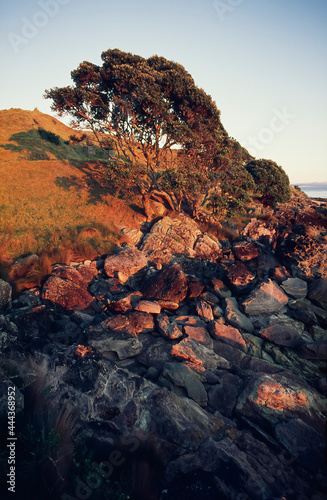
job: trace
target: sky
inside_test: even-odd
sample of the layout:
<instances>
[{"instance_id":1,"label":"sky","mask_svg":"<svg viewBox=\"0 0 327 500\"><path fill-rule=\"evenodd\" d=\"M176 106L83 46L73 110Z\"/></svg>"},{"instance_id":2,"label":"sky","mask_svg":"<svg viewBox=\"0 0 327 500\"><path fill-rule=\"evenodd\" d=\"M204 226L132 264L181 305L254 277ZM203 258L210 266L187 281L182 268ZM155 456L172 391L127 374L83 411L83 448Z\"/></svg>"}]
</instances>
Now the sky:
<instances>
[{"instance_id":1,"label":"sky","mask_svg":"<svg viewBox=\"0 0 327 500\"><path fill-rule=\"evenodd\" d=\"M283 167L293 184L327 181L327 0L194 0L115 0L0 0L0 56L2 71L0 87L0 109L19 108L33 110L36 106L40 111L56 116L50 109L51 101L43 99L44 89L71 84L70 74L83 60L101 64L101 53L111 48L117 48L146 58L156 54L182 64L193 77L196 84L211 95L221 113L221 120L227 132L244 146L254 157L271 159Z\"/></svg>"}]
</instances>

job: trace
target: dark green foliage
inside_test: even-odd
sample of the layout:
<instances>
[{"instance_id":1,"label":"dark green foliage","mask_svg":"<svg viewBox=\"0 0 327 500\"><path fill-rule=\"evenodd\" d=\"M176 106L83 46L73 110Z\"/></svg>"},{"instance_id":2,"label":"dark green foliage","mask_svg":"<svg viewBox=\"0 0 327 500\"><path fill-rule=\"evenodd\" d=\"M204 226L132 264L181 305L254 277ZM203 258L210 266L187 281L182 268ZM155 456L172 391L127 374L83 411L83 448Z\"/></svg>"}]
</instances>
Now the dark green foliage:
<instances>
[{"instance_id":1,"label":"dark green foliage","mask_svg":"<svg viewBox=\"0 0 327 500\"><path fill-rule=\"evenodd\" d=\"M39 128L38 131L42 139L50 142L58 146L60 145L60 137L57 135L49 131L47 131L41 128Z\"/></svg>"},{"instance_id":2,"label":"dark green foliage","mask_svg":"<svg viewBox=\"0 0 327 500\"><path fill-rule=\"evenodd\" d=\"M277 202L284 203L290 199L290 189L289 178L283 169L274 162L270 160L261 159L259 160L253 160L248 163L245 168L252 175L255 185L255 194L260 197L262 202L267 205L274 206Z\"/></svg>"},{"instance_id":3,"label":"dark green foliage","mask_svg":"<svg viewBox=\"0 0 327 500\"><path fill-rule=\"evenodd\" d=\"M0 145L5 149L22 153L29 160L49 160L47 153L51 154L59 160L72 160L83 161L104 160L108 158L108 153L98 146L93 146L91 156L89 153L87 147L80 144L72 144L63 140L57 135L42 129L32 129L27 132L22 132L14 134L9 139L17 144L10 144Z\"/></svg>"},{"instance_id":4,"label":"dark green foliage","mask_svg":"<svg viewBox=\"0 0 327 500\"><path fill-rule=\"evenodd\" d=\"M181 65L156 55L147 59L115 49L102 52L102 67L88 62L83 62L72 74L73 86L46 90L45 97L53 100L52 109L60 114L68 114L74 118L76 124L89 127L96 136L98 141L102 146L104 134L114 135L125 157L135 163L141 154L149 170L158 168L166 151L177 145L183 149L200 164L208 163L212 160L215 151L228 137L220 121L220 113L212 99L201 89L196 86L192 77Z\"/></svg>"}]
</instances>

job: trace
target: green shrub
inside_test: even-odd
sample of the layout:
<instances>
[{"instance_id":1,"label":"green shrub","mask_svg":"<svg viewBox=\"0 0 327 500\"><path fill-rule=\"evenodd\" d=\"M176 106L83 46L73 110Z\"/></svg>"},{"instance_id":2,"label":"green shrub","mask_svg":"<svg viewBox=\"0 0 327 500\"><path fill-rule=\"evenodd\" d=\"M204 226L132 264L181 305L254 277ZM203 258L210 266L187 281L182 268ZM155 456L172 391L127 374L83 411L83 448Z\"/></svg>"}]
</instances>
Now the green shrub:
<instances>
[{"instance_id":1,"label":"green shrub","mask_svg":"<svg viewBox=\"0 0 327 500\"><path fill-rule=\"evenodd\" d=\"M289 200L290 196L290 189L289 178L283 169L274 162L270 160L261 159L259 160L253 160L248 163L245 168L252 175L255 185L255 192L261 199L264 204L272 206L279 202L283 203Z\"/></svg>"},{"instance_id":2,"label":"green shrub","mask_svg":"<svg viewBox=\"0 0 327 500\"><path fill-rule=\"evenodd\" d=\"M57 135L49 131L47 131L41 128L39 128L38 131L42 139L52 143L58 146L60 145L60 137Z\"/></svg>"}]
</instances>

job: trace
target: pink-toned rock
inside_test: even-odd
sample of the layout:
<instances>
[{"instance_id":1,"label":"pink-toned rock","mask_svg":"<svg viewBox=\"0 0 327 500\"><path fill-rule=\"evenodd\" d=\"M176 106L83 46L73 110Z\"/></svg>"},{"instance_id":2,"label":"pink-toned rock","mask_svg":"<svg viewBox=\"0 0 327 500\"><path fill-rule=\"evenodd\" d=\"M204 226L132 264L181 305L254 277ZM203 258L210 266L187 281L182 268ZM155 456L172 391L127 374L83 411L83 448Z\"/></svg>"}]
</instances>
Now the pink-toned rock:
<instances>
[{"instance_id":1,"label":"pink-toned rock","mask_svg":"<svg viewBox=\"0 0 327 500\"><path fill-rule=\"evenodd\" d=\"M191 339L187 338L176 344L172 347L171 351L171 355L177 359L184 361L188 361L195 364L202 366L205 368L217 368L230 369L230 363L225 359L213 352L213 350L206 347Z\"/></svg>"},{"instance_id":2,"label":"pink-toned rock","mask_svg":"<svg viewBox=\"0 0 327 500\"><path fill-rule=\"evenodd\" d=\"M169 320L168 316L165 314L161 314L157 316L156 320L157 328L160 334L165 338L169 340L175 340L183 336L182 332L178 327L175 321L171 322Z\"/></svg>"},{"instance_id":3,"label":"pink-toned rock","mask_svg":"<svg viewBox=\"0 0 327 500\"><path fill-rule=\"evenodd\" d=\"M52 273L45 283L42 290L42 299L58 305L68 310L73 310L82 311L88 308L94 299L88 292L87 289L89 283L98 272L96 269L89 267L85 269L81 265L77 268L59 265L53 268Z\"/></svg>"},{"instance_id":4,"label":"pink-toned rock","mask_svg":"<svg viewBox=\"0 0 327 500\"><path fill-rule=\"evenodd\" d=\"M217 259L222 257L221 245L213 240L209 236L205 234L198 235L198 237L194 247L195 254L194 257L207 260L216 261Z\"/></svg>"},{"instance_id":5,"label":"pink-toned rock","mask_svg":"<svg viewBox=\"0 0 327 500\"><path fill-rule=\"evenodd\" d=\"M255 275L243 262L237 261L228 268L227 273L227 277L231 287L236 293L240 293L244 292L249 291L253 282L255 279Z\"/></svg>"},{"instance_id":6,"label":"pink-toned rock","mask_svg":"<svg viewBox=\"0 0 327 500\"><path fill-rule=\"evenodd\" d=\"M278 266L273 269L272 276L279 284L291 277L290 273L289 273L285 267L286 266Z\"/></svg>"},{"instance_id":7,"label":"pink-toned rock","mask_svg":"<svg viewBox=\"0 0 327 500\"><path fill-rule=\"evenodd\" d=\"M253 218L243 230L242 233L244 236L248 236L253 239L259 239L263 237L269 240L267 241L273 242L276 237L276 229L274 228L266 227L263 222L255 218Z\"/></svg>"},{"instance_id":8,"label":"pink-toned rock","mask_svg":"<svg viewBox=\"0 0 327 500\"><path fill-rule=\"evenodd\" d=\"M258 286L243 303L243 306L247 315L263 315L271 313L279 312L288 302L288 297L276 283L269 279L268 282L265 282Z\"/></svg>"},{"instance_id":9,"label":"pink-toned rock","mask_svg":"<svg viewBox=\"0 0 327 500\"><path fill-rule=\"evenodd\" d=\"M114 277L118 278L121 283L127 282L128 278L146 266L148 261L144 254L136 248L128 248L123 250L116 255L112 255L107 257L104 264L104 269L108 277Z\"/></svg>"},{"instance_id":10,"label":"pink-toned rock","mask_svg":"<svg viewBox=\"0 0 327 500\"><path fill-rule=\"evenodd\" d=\"M112 301L108 301L107 305L108 309L117 312L126 312L132 310L134 305L136 301L140 300L142 296L141 292L137 291L138 292L134 292L130 293L123 297L117 300Z\"/></svg>"},{"instance_id":11,"label":"pink-toned rock","mask_svg":"<svg viewBox=\"0 0 327 500\"><path fill-rule=\"evenodd\" d=\"M213 343L211 338L206 328L195 326L191 326L185 325L183 328L184 334L188 336L191 339L204 345L208 347L212 347Z\"/></svg>"},{"instance_id":12,"label":"pink-toned rock","mask_svg":"<svg viewBox=\"0 0 327 500\"><path fill-rule=\"evenodd\" d=\"M190 299L199 297L202 292L204 288L204 286L200 281L196 279L192 279L189 283L189 295L188 295Z\"/></svg>"},{"instance_id":13,"label":"pink-toned rock","mask_svg":"<svg viewBox=\"0 0 327 500\"><path fill-rule=\"evenodd\" d=\"M154 319L152 315L146 312L140 312L137 311L133 312L128 315L128 319L131 326L136 334L149 332L154 330Z\"/></svg>"},{"instance_id":14,"label":"pink-toned rock","mask_svg":"<svg viewBox=\"0 0 327 500\"><path fill-rule=\"evenodd\" d=\"M214 319L212 308L206 301L203 300L199 300L196 306L196 310L199 317L204 320L210 321Z\"/></svg>"},{"instance_id":15,"label":"pink-toned rock","mask_svg":"<svg viewBox=\"0 0 327 500\"><path fill-rule=\"evenodd\" d=\"M154 320L152 315L144 312L139 312L135 311L127 316L123 315L116 315L105 320L98 325L91 328L94 336L96 333L100 334L106 331L121 333L127 333L132 336L136 336L141 333L149 332L154 330Z\"/></svg>"},{"instance_id":16,"label":"pink-toned rock","mask_svg":"<svg viewBox=\"0 0 327 500\"><path fill-rule=\"evenodd\" d=\"M221 299L224 299L232 296L232 294L228 287L222 281L217 278L213 278L211 281L212 286L216 295Z\"/></svg>"},{"instance_id":17,"label":"pink-toned rock","mask_svg":"<svg viewBox=\"0 0 327 500\"><path fill-rule=\"evenodd\" d=\"M183 270L179 264L176 263L169 266L159 272L155 279L147 288L144 292L144 297L150 300L154 300L160 303L160 301L169 301L178 303L184 300L187 294L188 288L188 281Z\"/></svg>"},{"instance_id":18,"label":"pink-toned rock","mask_svg":"<svg viewBox=\"0 0 327 500\"><path fill-rule=\"evenodd\" d=\"M152 314L160 314L161 310L161 307L158 303L146 300L141 300L133 308L137 311L144 312Z\"/></svg>"},{"instance_id":19,"label":"pink-toned rock","mask_svg":"<svg viewBox=\"0 0 327 500\"><path fill-rule=\"evenodd\" d=\"M235 328L231 326L225 325L217 321L212 321L209 326L209 331L213 339L222 341L237 347L245 351L247 350L247 346L245 341L240 332Z\"/></svg>"},{"instance_id":20,"label":"pink-toned rock","mask_svg":"<svg viewBox=\"0 0 327 500\"><path fill-rule=\"evenodd\" d=\"M300 334L295 327L281 323L275 323L270 326L260 331L260 336L264 339L274 343L281 346L293 348L297 347L303 343L302 338Z\"/></svg>"},{"instance_id":21,"label":"pink-toned rock","mask_svg":"<svg viewBox=\"0 0 327 500\"><path fill-rule=\"evenodd\" d=\"M236 258L241 261L249 261L258 257L260 253L259 249L252 243L251 243L244 241L245 242L240 242L235 244L233 248L234 253Z\"/></svg>"},{"instance_id":22,"label":"pink-toned rock","mask_svg":"<svg viewBox=\"0 0 327 500\"><path fill-rule=\"evenodd\" d=\"M307 288L308 290L307 284L305 281L298 278L290 278L286 280L281 284L281 288L290 296L294 298L299 298L297 299L305 298L307 294Z\"/></svg>"}]
</instances>

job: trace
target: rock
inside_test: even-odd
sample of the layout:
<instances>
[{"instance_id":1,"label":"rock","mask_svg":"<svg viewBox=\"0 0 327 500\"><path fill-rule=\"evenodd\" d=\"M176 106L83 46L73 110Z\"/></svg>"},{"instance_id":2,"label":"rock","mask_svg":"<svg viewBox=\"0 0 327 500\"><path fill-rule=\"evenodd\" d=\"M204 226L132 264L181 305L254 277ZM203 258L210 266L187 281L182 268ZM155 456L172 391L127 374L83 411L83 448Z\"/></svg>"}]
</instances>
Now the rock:
<instances>
[{"instance_id":1,"label":"rock","mask_svg":"<svg viewBox=\"0 0 327 500\"><path fill-rule=\"evenodd\" d=\"M213 346L213 343L206 328L204 328L200 326L196 326L184 325L183 330L184 334L189 338L193 340L210 348L214 347Z\"/></svg>"},{"instance_id":2,"label":"rock","mask_svg":"<svg viewBox=\"0 0 327 500\"><path fill-rule=\"evenodd\" d=\"M10 284L1 279L0 280L0 309L7 305L10 301L12 297L12 288Z\"/></svg>"},{"instance_id":3,"label":"rock","mask_svg":"<svg viewBox=\"0 0 327 500\"><path fill-rule=\"evenodd\" d=\"M115 300L109 300L107 303L107 308L112 311L117 312L124 312L131 311L136 303L139 301L142 296L141 292L134 292L130 293L124 293L123 296L119 296L119 298L115 298Z\"/></svg>"},{"instance_id":4,"label":"rock","mask_svg":"<svg viewBox=\"0 0 327 500\"><path fill-rule=\"evenodd\" d=\"M298 278L290 278L286 280L281 284L281 288L290 296L294 298L305 298L307 294L307 284L305 281Z\"/></svg>"},{"instance_id":5,"label":"rock","mask_svg":"<svg viewBox=\"0 0 327 500\"><path fill-rule=\"evenodd\" d=\"M276 282L280 284L289 278L291 278L291 276L289 272L287 270L285 266L277 266L272 270L272 274L271 276Z\"/></svg>"},{"instance_id":6,"label":"rock","mask_svg":"<svg viewBox=\"0 0 327 500\"><path fill-rule=\"evenodd\" d=\"M325 448L323 442L322 435L306 424L301 419L297 418L291 420L287 423L279 424L275 427L275 434L278 441L289 453L293 460L314 473L317 474L317 472L323 470L326 472L325 457Z\"/></svg>"},{"instance_id":7,"label":"rock","mask_svg":"<svg viewBox=\"0 0 327 500\"><path fill-rule=\"evenodd\" d=\"M210 321L214 319L212 309L210 305L205 301L203 300L199 300L196 305L196 311L199 317L205 321Z\"/></svg>"},{"instance_id":8,"label":"rock","mask_svg":"<svg viewBox=\"0 0 327 500\"><path fill-rule=\"evenodd\" d=\"M301 357L306 359L325 360L327 361L327 338L325 335L325 340L321 342L314 342L305 344L300 348L298 352Z\"/></svg>"},{"instance_id":9,"label":"rock","mask_svg":"<svg viewBox=\"0 0 327 500\"><path fill-rule=\"evenodd\" d=\"M211 281L211 285L212 285L214 291L218 298L223 299L228 298L232 296L232 294L228 287L222 281L217 278L213 278Z\"/></svg>"},{"instance_id":10,"label":"rock","mask_svg":"<svg viewBox=\"0 0 327 500\"><path fill-rule=\"evenodd\" d=\"M230 344L225 343L221 341L215 341L214 339L213 351L219 356L225 359L233 366L233 365L238 366L240 365L242 360L245 356L245 353L240 350L240 349L235 347Z\"/></svg>"},{"instance_id":11,"label":"rock","mask_svg":"<svg viewBox=\"0 0 327 500\"><path fill-rule=\"evenodd\" d=\"M284 376L283 373L269 375L262 375L251 380L247 385L239 398L236 409L239 415L243 415L259 424L273 426L277 424L291 420L293 418L300 418L306 423L314 428L319 432L324 432L324 402L322 397L312 389L299 381L291 380Z\"/></svg>"},{"instance_id":12,"label":"rock","mask_svg":"<svg viewBox=\"0 0 327 500\"><path fill-rule=\"evenodd\" d=\"M141 333L145 333L150 332L154 330L154 320L151 314L140 312L134 311L127 316L123 315L117 315L109 318L103 321L97 326L91 327L91 331L93 335L102 333L106 331L128 333L129 335L136 336Z\"/></svg>"},{"instance_id":13,"label":"rock","mask_svg":"<svg viewBox=\"0 0 327 500\"><path fill-rule=\"evenodd\" d=\"M134 308L135 310L152 314L160 314L161 310L161 308L159 304L154 302L145 300L140 300Z\"/></svg>"},{"instance_id":14,"label":"rock","mask_svg":"<svg viewBox=\"0 0 327 500\"><path fill-rule=\"evenodd\" d=\"M187 338L175 345L171 349L171 353L173 357L182 361L189 361L196 364L201 365L205 368L221 368L228 369L230 366L229 362L225 359L221 357L216 354L210 349L202 345L191 339Z\"/></svg>"},{"instance_id":15,"label":"rock","mask_svg":"<svg viewBox=\"0 0 327 500\"><path fill-rule=\"evenodd\" d=\"M243 262L237 261L228 268L227 273L227 278L231 288L236 294L240 294L248 292L252 287L252 285L255 279L255 274L249 269L247 267Z\"/></svg>"},{"instance_id":16,"label":"rock","mask_svg":"<svg viewBox=\"0 0 327 500\"><path fill-rule=\"evenodd\" d=\"M189 282L188 292L188 296L190 299L199 297L202 292L204 288L204 286L199 280L195 279L191 279Z\"/></svg>"},{"instance_id":17,"label":"rock","mask_svg":"<svg viewBox=\"0 0 327 500\"><path fill-rule=\"evenodd\" d=\"M317 302L321 307L326 309L327 307L327 280L325 279L319 279L312 282L309 287L308 298L313 301Z\"/></svg>"},{"instance_id":18,"label":"rock","mask_svg":"<svg viewBox=\"0 0 327 500\"><path fill-rule=\"evenodd\" d=\"M205 234L199 235L194 246L194 251L195 253L193 257L206 260L216 261L217 259L222 257L221 245Z\"/></svg>"},{"instance_id":19,"label":"rock","mask_svg":"<svg viewBox=\"0 0 327 500\"><path fill-rule=\"evenodd\" d=\"M121 228L121 233L124 237L119 239L120 243L121 243L125 242L121 240L126 240L126 243L130 246L137 246L142 239L143 238L143 234L139 229L135 229L126 227L122 227L124 228Z\"/></svg>"},{"instance_id":20,"label":"rock","mask_svg":"<svg viewBox=\"0 0 327 500\"><path fill-rule=\"evenodd\" d=\"M199 318L200 317L190 315L186 315L184 316L179 316L175 317L175 320L178 325L187 325L191 326L202 327L206 330L207 323Z\"/></svg>"},{"instance_id":21,"label":"rock","mask_svg":"<svg viewBox=\"0 0 327 500\"><path fill-rule=\"evenodd\" d=\"M130 277L140 270L147 266L147 259L142 252L135 248L127 248L114 255L109 256L105 259L104 268L105 272L108 277L114 277L118 278L121 283L125 283Z\"/></svg>"},{"instance_id":22,"label":"rock","mask_svg":"<svg viewBox=\"0 0 327 500\"><path fill-rule=\"evenodd\" d=\"M156 320L157 328L160 334L165 338L169 340L174 340L178 339L183 336L182 332L178 327L175 321L169 322L169 317L165 314L161 314L157 316Z\"/></svg>"},{"instance_id":23,"label":"rock","mask_svg":"<svg viewBox=\"0 0 327 500\"><path fill-rule=\"evenodd\" d=\"M17 281L22 278L25 278L28 273L33 270L33 269L37 264L39 262L39 258L37 254L32 254L21 258L14 262L10 269L9 276L13 281ZM31 286L33 287L36 285L32 282ZM25 284L28 286L28 283Z\"/></svg>"},{"instance_id":24,"label":"rock","mask_svg":"<svg viewBox=\"0 0 327 500\"><path fill-rule=\"evenodd\" d=\"M142 351L143 347L141 342L136 338L130 338L128 335L124 338L117 338L103 335L99 338L90 340L90 345L98 351L104 358L108 357L108 353L115 352L120 360L122 360L133 357L137 356Z\"/></svg>"},{"instance_id":25,"label":"rock","mask_svg":"<svg viewBox=\"0 0 327 500\"><path fill-rule=\"evenodd\" d=\"M137 358L139 362L148 367L153 367L160 371L162 370L163 366L167 361L171 361L171 346L163 339L151 339L145 346L143 342L143 349Z\"/></svg>"},{"instance_id":26,"label":"rock","mask_svg":"<svg viewBox=\"0 0 327 500\"><path fill-rule=\"evenodd\" d=\"M253 243L251 243L245 241L234 244L233 249L236 259L240 260L241 261L249 261L254 259L258 257L260 253L259 248Z\"/></svg>"},{"instance_id":27,"label":"rock","mask_svg":"<svg viewBox=\"0 0 327 500\"><path fill-rule=\"evenodd\" d=\"M185 388L189 397L199 404L202 407L206 407L208 400L207 394L203 385L200 381L198 377L186 366L182 364L178 363L165 363L163 372L163 376L168 377L175 385L180 386Z\"/></svg>"},{"instance_id":28,"label":"rock","mask_svg":"<svg viewBox=\"0 0 327 500\"><path fill-rule=\"evenodd\" d=\"M239 331L235 328L222 324L217 321L212 321L209 325L209 331L213 339L220 340L240 349L246 351L247 347L246 343Z\"/></svg>"},{"instance_id":29,"label":"rock","mask_svg":"<svg viewBox=\"0 0 327 500\"><path fill-rule=\"evenodd\" d=\"M88 308L94 299L89 293L87 289L89 283L98 272L95 268L80 266L77 268L66 266L57 265L52 270L52 274L46 281L42 290L42 298L46 303L50 302L71 311L73 310L82 311Z\"/></svg>"},{"instance_id":30,"label":"rock","mask_svg":"<svg viewBox=\"0 0 327 500\"><path fill-rule=\"evenodd\" d=\"M167 267L161 271L152 279L152 283L144 288L144 297L150 300L174 302L178 303L184 300L187 294L188 286L187 279L180 265L176 263Z\"/></svg>"},{"instance_id":31,"label":"rock","mask_svg":"<svg viewBox=\"0 0 327 500\"><path fill-rule=\"evenodd\" d=\"M152 315L146 312L140 312L136 311L131 313L128 316L129 323L133 329L136 334L143 333L151 332L155 329L154 324L154 319Z\"/></svg>"},{"instance_id":32,"label":"rock","mask_svg":"<svg viewBox=\"0 0 327 500\"><path fill-rule=\"evenodd\" d=\"M220 383L215 385L211 387L208 393L208 404L228 418L232 417L234 408L235 408L240 391L242 387L242 383L238 376L232 374L232 373L227 372L222 374L220 378Z\"/></svg>"},{"instance_id":33,"label":"rock","mask_svg":"<svg viewBox=\"0 0 327 500\"><path fill-rule=\"evenodd\" d=\"M266 227L260 220L253 218L242 231L242 235L247 236L253 239L257 240L262 239L266 239L270 242L274 242L276 235L276 229L274 228Z\"/></svg>"},{"instance_id":34,"label":"rock","mask_svg":"<svg viewBox=\"0 0 327 500\"><path fill-rule=\"evenodd\" d=\"M274 324L260 331L259 333L262 338L277 345L288 347L294 349L300 346L303 342L302 337L294 327L286 325L282 323L274 323Z\"/></svg>"},{"instance_id":35,"label":"rock","mask_svg":"<svg viewBox=\"0 0 327 500\"><path fill-rule=\"evenodd\" d=\"M243 303L243 306L245 309L246 314L255 316L260 315L268 314L278 312L288 303L288 298L281 289L276 283L269 279L268 282L265 282L258 286Z\"/></svg>"},{"instance_id":36,"label":"rock","mask_svg":"<svg viewBox=\"0 0 327 500\"><path fill-rule=\"evenodd\" d=\"M225 303L226 303L225 314L225 318L228 323L236 328L239 328L247 332L252 333L254 329L253 325L249 318L245 315L239 310L237 302L235 298L226 298Z\"/></svg>"},{"instance_id":37,"label":"rock","mask_svg":"<svg viewBox=\"0 0 327 500\"><path fill-rule=\"evenodd\" d=\"M152 260L152 252L160 250L168 250L170 254L184 254L192 257L196 254L193 249L196 241L201 232L195 222L191 219L182 215L179 219L173 219L169 217L165 217L153 225L150 232L145 236L140 249Z\"/></svg>"}]
</instances>

